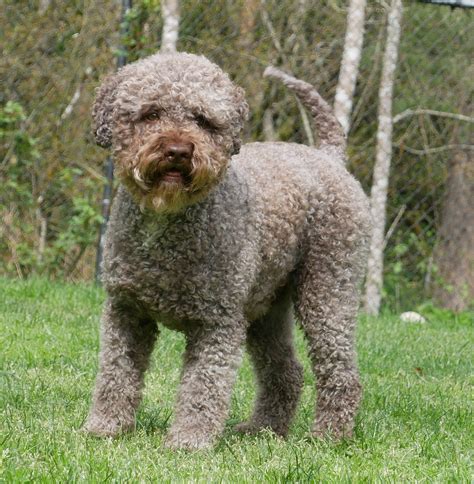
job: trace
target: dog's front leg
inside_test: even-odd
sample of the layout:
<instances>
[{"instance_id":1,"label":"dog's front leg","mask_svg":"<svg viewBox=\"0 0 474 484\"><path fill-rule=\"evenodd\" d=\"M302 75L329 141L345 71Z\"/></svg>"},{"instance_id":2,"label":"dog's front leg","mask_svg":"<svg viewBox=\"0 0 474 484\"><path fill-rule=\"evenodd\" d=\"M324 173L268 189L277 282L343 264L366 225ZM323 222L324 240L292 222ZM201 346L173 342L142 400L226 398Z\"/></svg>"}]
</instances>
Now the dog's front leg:
<instances>
[{"instance_id":1,"label":"dog's front leg","mask_svg":"<svg viewBox=\"0 0 474 484\"><path fill-rule=\"evenodd\" d=\"M134 310L119 303L108 301L105 306L102 318L100 350L99 372L97 377L92 406L84 428L89 433L99 436L113 436L133 429L135 425L135 413L141 399L144 373L147 368L156 337L157 331L156 323L143 317L139 317Z\"/></svg>"},{"instance_id":2,"label":"dog's front leg","mask_svg":"<svg viewBox=\"0 0 474 484\"><path fill-rule=\"evenodd\" d=\"M177 449L198 449L210 447L218 435L222 432L228 412L232 388L242 356L242 349L246 332L244 323L234 320L217 326L201 326L190 331L186 335L187 343L184 359L184 365L176 409L176 416L167 436L165 444L168 448Z\"/></svg>"}]
</instances>

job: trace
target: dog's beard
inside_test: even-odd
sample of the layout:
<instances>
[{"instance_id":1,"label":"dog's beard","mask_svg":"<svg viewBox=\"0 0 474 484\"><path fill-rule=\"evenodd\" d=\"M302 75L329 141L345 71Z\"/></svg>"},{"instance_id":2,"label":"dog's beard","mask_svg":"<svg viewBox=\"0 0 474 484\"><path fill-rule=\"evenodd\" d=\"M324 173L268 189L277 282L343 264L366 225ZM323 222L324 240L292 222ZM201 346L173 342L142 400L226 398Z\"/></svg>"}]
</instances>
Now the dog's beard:
<instances>
[{"instance_id":1,"label":"dog's beard","mask_svg":"<svg viewBox=\"0 0 474 484\"><path fill-rule=\"evenodd\" d=\"M223 176L229 159L228 155L210 144L205 144L196 140L190 140L187 136L186 140L192 142L194 147L192 158L188 161L178 163L165 159L163 152L163 144L164 136L156 136L141 146L135 143L117 153L117 175L122 180L136 200L142 210L148 209L160 212L177 212L190 205L202 200Z\"/></svg>"}]
</instances>

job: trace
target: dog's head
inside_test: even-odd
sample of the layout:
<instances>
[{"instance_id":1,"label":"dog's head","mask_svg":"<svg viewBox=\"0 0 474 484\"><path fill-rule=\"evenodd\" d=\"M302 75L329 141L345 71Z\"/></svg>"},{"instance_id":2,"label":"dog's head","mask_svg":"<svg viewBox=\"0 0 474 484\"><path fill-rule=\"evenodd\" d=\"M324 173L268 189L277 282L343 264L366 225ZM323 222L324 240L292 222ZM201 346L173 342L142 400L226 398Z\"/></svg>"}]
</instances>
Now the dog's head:
<instances>
[{"instance_id":1,"label":"dog's head","mask_svg":"<svg viewBox=\"0 0 474 484\"><path fill-rule=\"evenodd\" d=\"M176 54L157 54L124 67L117 74L107 77L98 91L93 108L94 128L97 143L104 147L112 146L115 154L116 174L128 188L142 208L173 212L202 199L224 174L231 156L240 150L240 131L249 112L243 90L232 83L227 75L217 66L202 56L181 53Z\"/></svg>"}]
</instances>

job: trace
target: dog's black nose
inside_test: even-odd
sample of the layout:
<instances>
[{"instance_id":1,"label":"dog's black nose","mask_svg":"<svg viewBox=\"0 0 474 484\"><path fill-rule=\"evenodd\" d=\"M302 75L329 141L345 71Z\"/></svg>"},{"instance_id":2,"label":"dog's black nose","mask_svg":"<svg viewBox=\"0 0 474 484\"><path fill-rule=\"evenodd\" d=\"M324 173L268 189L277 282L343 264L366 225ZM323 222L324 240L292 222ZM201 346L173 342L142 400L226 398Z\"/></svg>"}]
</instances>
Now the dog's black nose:
<instances>
[{"instance_id":1,"label":"dog's black nose","mask_svg":"<svg viewBox=\"0 0 474 484\"><path fill-rule=\"evenodd\" d=\"M193 153L194 147L193 143L189 142L176 142L168 144L164 147L164 155L169 161L178 162L186 162L191 160Z\"/></svg>"}]
</instances>

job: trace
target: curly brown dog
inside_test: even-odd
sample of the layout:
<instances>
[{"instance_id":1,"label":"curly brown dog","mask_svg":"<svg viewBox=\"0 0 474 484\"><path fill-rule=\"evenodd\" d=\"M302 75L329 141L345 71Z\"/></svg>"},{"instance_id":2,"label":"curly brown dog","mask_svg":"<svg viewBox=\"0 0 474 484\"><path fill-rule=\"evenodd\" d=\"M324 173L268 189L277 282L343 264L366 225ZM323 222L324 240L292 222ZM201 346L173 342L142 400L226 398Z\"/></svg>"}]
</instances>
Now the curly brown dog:
<instances>
[{"instance_id":1,"label":"curly brown dog","mask_svg":"<svg viewBox=\"0 0 474 484\"><path fill-rule=\"evenodd\" d=\"M223 429L229 408L230 396L245 344L253 360L259 388L253 415L236 429L250 433L267 427L284 437L295 412L302 386L302 369L296 358L293 341L293 308L308 340L318 390L313 435L350 436L361 393L354 349L354 330L359 299L358 288L363 271L370 223L366 197L356 180L344 169L344 136L330 109L311 86L272 69L267 74L279 77L298 94L312 112L321 144L320 149L289 143L251 143L240 148L240 132L249 110L242 92L220 68L203 57L184 53L169 55L158 54L129 65L106 79L98 92L93 112L98 144L113 147L120 186L113 205L107 236L103 280L108 295L102 319L100 365L91 411L84 428L93 434L109 436L133 429L144 377L160 324L185 333L186 349L174 420L165 441L170 448L203 448L211 445Z\"/></svg>"}]
</instances>

